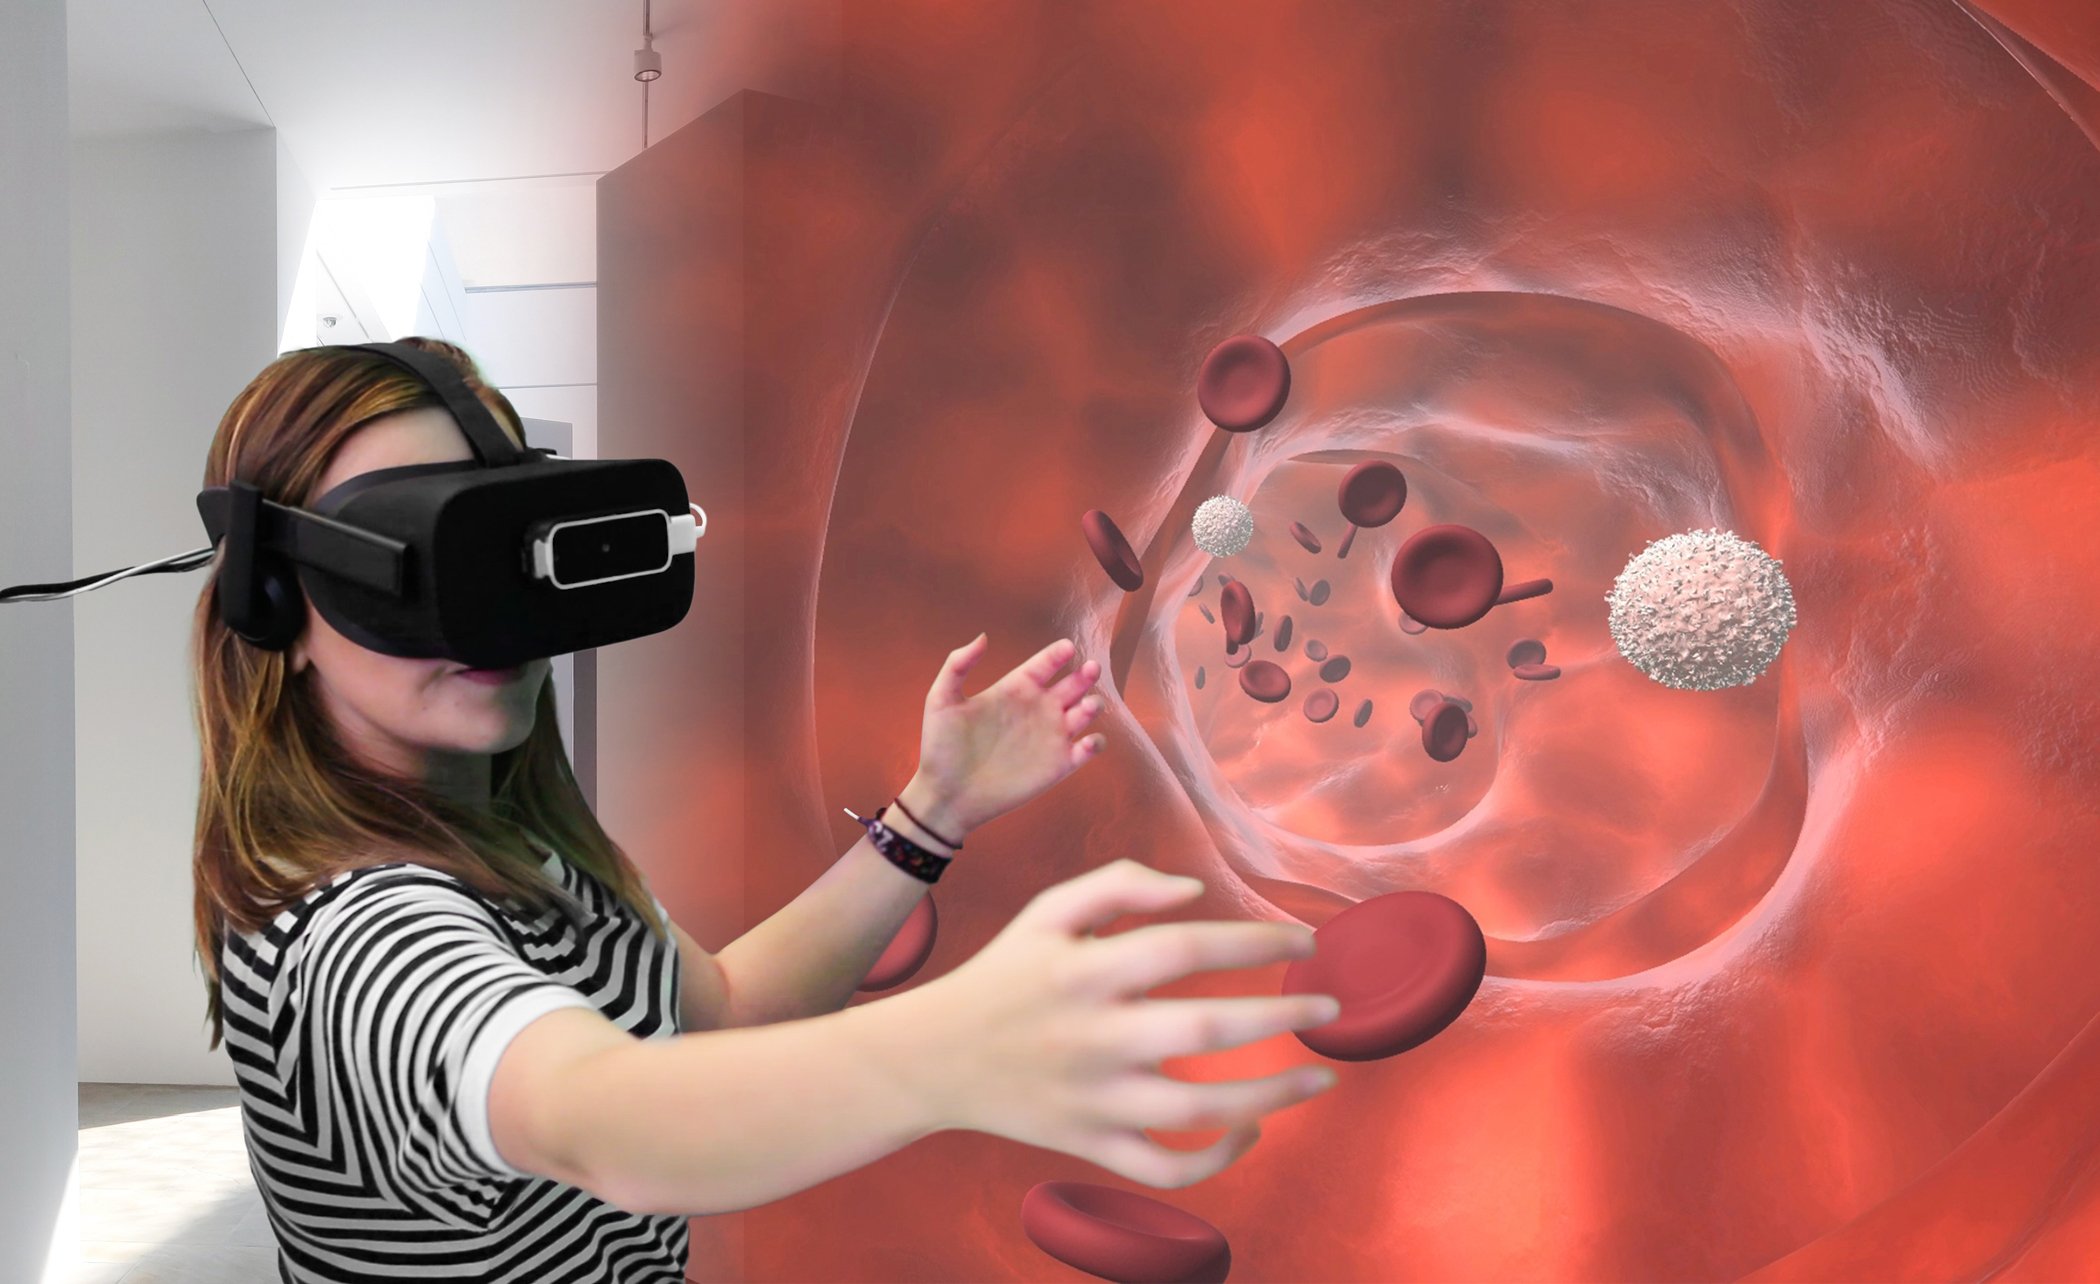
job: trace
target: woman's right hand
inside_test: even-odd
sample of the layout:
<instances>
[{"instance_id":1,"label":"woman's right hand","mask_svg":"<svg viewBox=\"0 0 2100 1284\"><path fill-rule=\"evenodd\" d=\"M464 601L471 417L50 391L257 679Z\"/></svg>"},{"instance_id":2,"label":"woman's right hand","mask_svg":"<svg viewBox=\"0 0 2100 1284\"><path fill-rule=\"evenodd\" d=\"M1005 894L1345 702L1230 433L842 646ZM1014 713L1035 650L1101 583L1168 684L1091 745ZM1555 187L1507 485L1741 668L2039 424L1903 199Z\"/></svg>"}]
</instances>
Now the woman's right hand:
<instances>
[{"instance_id":1,"label":"woman's right hand","mask_svg":"<svg viewBox=\"0 0 2100 1284\"><path fill-rule=\"evenodd\" d=\"M1127 914L1163 911L1187 902L1203 885L1122 858L1042 891L985 948L952 972L897 999L919 999L925 1083L940 1126L975 1130L1067 1153L1154 1188L1181 1188L1206 1179L1234 1163L1258 1138L1260 1117L1316 1095L1334 1082L1325 1068L1300 1066L1264 1078L1208 1083L1185 1082L1158 1072L1162 1059L1231 1048L1280 1033L1328 1023L1340 1009L1329 995L1142 1000L1141 993L1192 972L1255 966L1313 954L1313 932L1303 926L1256 922L1178 922L1149 925L1099 940L1089 934ZM1142 1129L1193 1130L1231 1127L1232 1131L1207 1148L1187 1152L1146 1138Z\"/></svg>"}]
</instances>

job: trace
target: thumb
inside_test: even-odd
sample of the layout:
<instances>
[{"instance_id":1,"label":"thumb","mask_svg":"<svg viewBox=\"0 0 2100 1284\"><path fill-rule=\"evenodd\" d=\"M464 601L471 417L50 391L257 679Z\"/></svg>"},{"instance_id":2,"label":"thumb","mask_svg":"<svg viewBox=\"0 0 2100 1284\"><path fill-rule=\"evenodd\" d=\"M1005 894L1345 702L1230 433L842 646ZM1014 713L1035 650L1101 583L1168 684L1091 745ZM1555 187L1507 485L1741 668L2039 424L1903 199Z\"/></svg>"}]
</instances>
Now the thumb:
<instances>
[{"instance_id":1,"label":"thumb","mask_svg":"<svg viewBox=\"0 0 2100 1284\"><path fill-rule=\"evenodd\" d=\"M986 634L981 633L974 639L949 654L936 678L929 696L929 704L936 708L964 701L964 679L987 649Z\"/></svg>"},{"instance_id":2,"label":"thumb","mask_svg":"<svg viewBox=\"0 0 2100 1284\"><path fill-rule=\"evenodd\" d=\"M1042 891L1025 910L1041 926L1074 935L1103 928L1124 915L1157 911L1185 903L1205 887L1201 879L1168 874L1124 857Z\"/></svg>"}]
</instances>

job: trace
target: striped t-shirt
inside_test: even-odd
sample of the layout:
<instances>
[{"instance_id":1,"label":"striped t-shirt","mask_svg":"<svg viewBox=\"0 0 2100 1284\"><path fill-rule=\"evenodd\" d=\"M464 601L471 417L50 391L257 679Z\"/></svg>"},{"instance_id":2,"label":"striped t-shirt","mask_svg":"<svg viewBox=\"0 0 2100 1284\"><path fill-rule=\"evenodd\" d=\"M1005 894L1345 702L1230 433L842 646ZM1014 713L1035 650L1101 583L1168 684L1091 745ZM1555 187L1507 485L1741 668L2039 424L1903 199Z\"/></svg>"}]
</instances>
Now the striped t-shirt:
<instances>
[{"instance_id":1,"label":"striped t-shirt","mask_svg":"<svg viewBox=\"0 0 2100 1284\"><path fill-rule=\"evenodd\" d=\"M588 930L581 934L554 908L531 920L516 918L452 875L407 861L348 870L289 907L262 933L226 935L220 959L226 1047L236 1074L250 1164L279 1245L279 1275L285 1281L440 1280L582 1284L682 1284L689 1249L687 1217L626 1212L570 1185L520 1171L504 1161L491 1141L489 1087L498 1057L524 1025L558 1007L590 1007L638 1038L670 1038L678 1032L679 964L675 936L658 942L604 884L550 852L544 866L587 910Z\"/></svg>"}]
</instances>

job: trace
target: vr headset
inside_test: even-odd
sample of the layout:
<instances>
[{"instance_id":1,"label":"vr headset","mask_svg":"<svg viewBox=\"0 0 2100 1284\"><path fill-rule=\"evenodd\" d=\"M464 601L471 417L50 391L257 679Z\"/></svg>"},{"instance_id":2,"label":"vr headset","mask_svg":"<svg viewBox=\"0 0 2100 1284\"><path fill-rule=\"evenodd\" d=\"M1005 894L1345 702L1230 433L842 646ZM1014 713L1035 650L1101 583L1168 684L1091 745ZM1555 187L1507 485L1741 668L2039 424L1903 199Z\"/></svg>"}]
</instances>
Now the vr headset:
<instances>
[{"instance_id":1,"label":"vr headset","mask_svg":"<svg viewBox=\"0 0 2100 1284\"><path fill-rule=\"evenodd\" d=\"M690 502L678 468L661 459L582 461L517 447L450 362L402 343L355 344L411 371L437 392L470 441L475 460L382 469L351 478L302 508L277 504L245 480L205 489L195 499L211 543L221 548L215 605L228 628L258 648L285 650L304 624L303 596L331 626L362 647L393 656L449 659L471 667L496 669L666 631L686 617L694 591L694 544L705 532L705 512Z\"/></svg>"}]
</instances>

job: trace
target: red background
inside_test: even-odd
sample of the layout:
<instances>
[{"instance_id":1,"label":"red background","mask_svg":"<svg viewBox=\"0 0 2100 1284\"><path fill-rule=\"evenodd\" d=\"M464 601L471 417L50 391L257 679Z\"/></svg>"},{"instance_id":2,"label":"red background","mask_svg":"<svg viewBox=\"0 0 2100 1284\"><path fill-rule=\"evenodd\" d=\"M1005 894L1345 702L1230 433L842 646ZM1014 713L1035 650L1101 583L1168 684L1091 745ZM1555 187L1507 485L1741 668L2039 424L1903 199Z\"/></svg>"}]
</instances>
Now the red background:
<instances>
[{"instance_id":1,"label":"red background","mask_svg":"<svg viewBox=\"0 0 2100 1284\"><path fill-rule=\"evenodd\" d=\"M743 93L600 184L602 453L671 457L710 516L694 615L602 693L636 716L633 771L607 749L607 791L649 801L630 850L676 845L680 867L650 870L668 907L714 949L809 886L859 832L837 809L885 802L913 769L923 697L946 652L987 630L986 681L1063 635L1104 663L1106 753L1042 798L979 831L937 890L942 935L914 986L965 963L1039 890L1124 855L1210 885L1188 917L1322 921L1365 896L1424 887L1465 903L1489 936L1489 974L1469 1012L1436 1040L1391 1061L1342 1066L1337 1089L1269 1119L1257 1149L1212 1181L1156 1194L1222 1228L1240 1280L2100 1278L2100 757L2089 659L2100 559L2094 365L2100 330L2100 6L2021 0L979 4L886 0L843 6L834 85L806 101ZM1142 1187L1065 1154L949 1132L787 1200L695 1224L694 1279L1076 1280L1020 1232L1021 1195L1051 1177ZM1800 620L1779 661L1752 686L1702 694L1659 687L1616 655L1602 598L1625 559L1665 533L1730 528L1784 561ZM1550 575L1556 590L1452 634L1401 635L1384 574L1407 533L1451 520L1491 535L1513 580ZM1291 401L1266 429L1227 436L1201 419L1192 390L1203 354L1236 332L1273 337L1293 360ZM1247 582L1269 624L1295 616L1294 699L1262 706L1238 693L1215 614L1219 571ZM1411 481L1406 511L1336 561L1335 484L1364 458L1390 459ZM1430 762L1405 703L1423 685L1469 696L1481 733L1451 765ZM1248 501L1260 526L1246 554L1214 563L1188 536L1195 505L1217 493ZM1166 1067L1185 1079L1247 1078L1315 1058L1289 1036ZM1094 564L1078 529L1085 509L1107 510L1142 557L1146 586L1125 595ZM1353 659L1333 721L1305 721L1309 636ZM1159 995L1273 993L1282 967L1197 975ZM1544 639L1558 682L1513 683L1501 655L1517 636ZM1326 607L1299 601L1291 578L1333 582ZM1297 519L1321 536L1317 559L1285 533Z\"/></svg>"}]
</instances>

